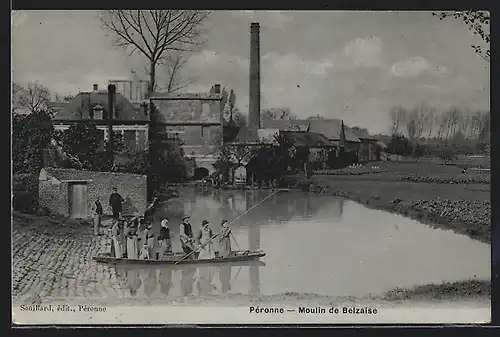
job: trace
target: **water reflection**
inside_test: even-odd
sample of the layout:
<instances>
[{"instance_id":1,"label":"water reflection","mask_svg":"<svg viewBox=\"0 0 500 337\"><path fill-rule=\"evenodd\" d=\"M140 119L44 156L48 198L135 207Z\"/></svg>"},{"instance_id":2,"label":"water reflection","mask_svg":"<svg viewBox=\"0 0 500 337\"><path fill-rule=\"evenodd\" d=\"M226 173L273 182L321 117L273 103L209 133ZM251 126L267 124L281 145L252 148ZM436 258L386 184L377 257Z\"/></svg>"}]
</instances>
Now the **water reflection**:
<instances>
[{"instance_id":1,"label":"water reflection","mask_svg":"<svg viewBox=\"0 0 500 337\"><path fill-rule=\"evenodd\" d=\"M209 271L200 272L194 267L170 271L171 286L165 281L164 292L159 289L153 292L159 296L168 291L168 296L181 296L212 293L242 293L254 296L290 292L345 296L363 296L369 293L380 294L395 287L411 287L417 284L439 283L473 278L490 279L490 246L447 231L437 230L411 219L386 212L370 209L351 201L333 197L297 192L280 192L261 202L269 195L270 191L236 191L184 188L179 191L180 198L163 203L155 216L154 230L159 230L159 221L168 216L173 234L173 251L181 251L178 230L181 214L190 214L194 231L199 230L202 219L209 219L212 230L219 231L222 218L232 222L252 207L258 205L231 225L233 236L232 249L263 249L267 255L262 259L269 267L244 266L239 272L235 267L227 269L218 266ZM136 293L145 296L146 285L142 284ZM140 282L145 283L144 276Z\"/></svg>"},{"instance_id":2,"label":"water reflection","mask_svg":"<svg viewBox=\"0 0 500 337\"><path fill-rule=\"evenodd\" d=\"M288 222L294 219L309 219L317 217L319 212L324 212L325 207L328 203L328 216L331 222L341 221L343 212L344 200L337 198L317 198L313 195L299 192L280 192L263 201L261 201L270 195L271 191L247 190L219 190L197 187L179 188L179 198L171 199L160 205L153 216L154 222L153 229L159 232L160 222L163 218L168 218L171 229L174 233L178 233L178 227L184 214L190 215L192 224L195 230L199 229L202 221L206 219L210 221L213 230L219 230L220 222L225 219L230 222L238 218L236 222L232 223L231 227L244 227L254 225L271 225ZM242 217L237 218L253 207L255 207ZM258 246L258 235L255 240Z\"/></svg>"},{"instance_id":3,"label":"water reflection","mask_svg":"<svg viewBox=\"0 0 500 337\"><path fill-rule=\"evenodd\" d=\"M265 266L263 262L255 261L236 264L225 264L218 266L207 265L201 266L159 267L149 267L149 268L130 266L114 266L118 275L122 275L127 279L124 283L125 293L133 297L142 298L156 298L164 296L172 298L191 296L217 295L225 295L230 293L234 293L233 289L240 294L247 294L250 296L258 296L260 291L259 268ZM243 277L246 273L250 277ZM236 289L234 286L236 281Z\"/></svg>"}]
</instances>

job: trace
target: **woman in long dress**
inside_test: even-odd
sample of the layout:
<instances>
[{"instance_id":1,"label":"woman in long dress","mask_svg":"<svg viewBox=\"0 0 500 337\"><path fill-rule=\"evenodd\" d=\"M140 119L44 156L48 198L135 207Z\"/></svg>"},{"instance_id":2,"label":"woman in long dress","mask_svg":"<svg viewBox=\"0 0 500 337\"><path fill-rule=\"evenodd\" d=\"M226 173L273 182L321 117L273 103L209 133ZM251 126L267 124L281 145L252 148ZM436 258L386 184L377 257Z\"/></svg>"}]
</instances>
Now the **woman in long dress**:
<instances>
[{"instance_id":1,"label":"woman in long dress","mask_svg":"<svg viewBox=\"0 0 500 337\"><path fill-rule=\"evenodd\" d=\"M144 245L145 245L149 255L149 259L152 260L152 259L156 259L155 242L155 238L154 233L152 229L152 224L153 223L149 222L146 229L145 230L143 235L144 237Z\"/></svg>"},{"instance_id":2,"label":"woman in long dress","mask_svg":"<svg viewBox=\"0 0 500 337\"><path fill-rule=\"evenodd\" d=\"M172 253L171 236L169 227L168 226L168 220L164 218L161 222L160 235L158 238L159 248L159 259L163 259L164 258Z\"/></svg>"},{"instance_id":3,"label":"woman in long dress","mask_svg":"<svg viewBox=\"0 0 500 337\"><path fill-rule=\"evenodd\" d=\"M120 234L120 230L119 226L118 221L114 221L113 225L111 229L112 246L114 250L114 256L117 258L122 258L123 256L121 244Z\"/></svg>"},{"instance_id":4,"label":"woman in long dress","mask_svg":"<svg viewBox=\"0 0 500 337\"><path fill-rule=\"evenodd\" d=\"M210 223L206 220L203 220L202 227L198 233L197 240L200 246L200 252L197 259L211 259L215 257L214 251L212 245L213 247L213 233L211 229L208 225Z\"/></svg>"},{"instance_id":5,"label":"woman in long dress","mask_svg":"<svg viewBox=\"0 0 500 337\"><path fill-rule=\"evenodd\" d=\"M231 252L231 239L230 237L231 233L231 229L229 228L227 220L223 220L221 224L221 228L219 240L219 252L221 257L226 257L230 256Z\"/></svg>"},{"instance_id":6,"label":"woman in long dress","mask_svg":"<svg viewBox=\"0 0 500 337\"><path fill-rule=\"evenodd\" d=\"M130 259L138 259L139 255L139 242L137 232L137 227L138 223L136 218L132 222L131 226L128 231L127 240L127 257Z\"/></svg>"},{"instance_id":7,"label":"woman in long dress","mask_svg":"<svg viewBox=\"0 0 500 337\"><path fill-rule=\"evenodd\" d=\"M127 223L122 219L119 220L120 232L120 237L122 249L122 254L124 258L127 257L127 240L129 228Z\"/></svg>"}]
</instances>

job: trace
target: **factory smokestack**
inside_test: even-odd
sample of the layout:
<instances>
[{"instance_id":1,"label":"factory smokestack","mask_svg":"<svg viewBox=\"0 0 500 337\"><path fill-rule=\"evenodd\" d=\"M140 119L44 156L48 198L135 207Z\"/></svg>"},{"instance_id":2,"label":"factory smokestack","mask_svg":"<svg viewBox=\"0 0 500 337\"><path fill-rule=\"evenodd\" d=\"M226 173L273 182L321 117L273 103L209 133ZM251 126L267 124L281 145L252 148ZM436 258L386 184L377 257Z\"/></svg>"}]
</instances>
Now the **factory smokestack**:
<instances>
[{"instance_id":1,"label":"factory smokestack","mask_svg":"<svg viewBox=\"0 0 500 337\"><path fill-rule=\"evenodd\" d=\"M248 127L251 129L260 129L260 35L260 30L259 23L251 23L250 30L250 72L249 95L249 116Z\"/></svg>"}]
</instances>

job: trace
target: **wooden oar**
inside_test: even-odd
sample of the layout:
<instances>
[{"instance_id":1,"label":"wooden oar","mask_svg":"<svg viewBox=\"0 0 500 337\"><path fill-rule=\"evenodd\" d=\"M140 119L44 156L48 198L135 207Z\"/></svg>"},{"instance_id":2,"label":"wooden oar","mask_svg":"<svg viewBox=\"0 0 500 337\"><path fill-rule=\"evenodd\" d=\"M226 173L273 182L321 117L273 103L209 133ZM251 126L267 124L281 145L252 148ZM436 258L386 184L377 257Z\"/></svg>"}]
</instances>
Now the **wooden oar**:
<instances>
[{"instance_id":1,"label":"wooden oar","mask_svg":"<svg viewBox=\"0 0 500 337\"><path fill-rule=\"evenodd\" d=\"M201 245L195 249L193 249L190 253L186 255L181 259L174 264L175 265L179 264L181 262L192 255L193 254L210 243L211 240L219 235L219 233L216 234L209 238L205 244Z\"/></svg>"}]
</instances>

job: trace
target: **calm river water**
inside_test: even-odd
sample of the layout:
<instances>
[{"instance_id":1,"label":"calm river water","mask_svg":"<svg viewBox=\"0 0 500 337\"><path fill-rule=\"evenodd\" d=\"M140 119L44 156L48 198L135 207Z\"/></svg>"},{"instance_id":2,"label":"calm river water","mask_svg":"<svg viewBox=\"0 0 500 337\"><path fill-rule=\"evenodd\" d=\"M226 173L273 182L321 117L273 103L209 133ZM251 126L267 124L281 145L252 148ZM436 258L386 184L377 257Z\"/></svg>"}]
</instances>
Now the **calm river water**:
<instances>
[{"instance_id":1,"label":"calm river water","mask_svg":"<svg viewBox=\"0 0 500 337\"><path fill-rule=\"evenodd\" d=\"M242 266L199 267L130 269L117 271L127 278L128 290L138 297L151 297L160 296L179 297L190 295L231 293L235 294L268 295L287 293L313 294L333 296L351 296L380 295L393 288L474 278L490 279L490 245L475 241L468 237L437 229L407 218L382 211L372 210L354 202L333 197L296 192L279 192L261 203L271 192L267 191L215 191L190 188L181 188L179 198L162 204L155 215L154 230L159 231L161 219L167 218L174 234L173 250L181 251L178 232L181 215L189 213L194 230L199 229L202 219L209 220L213 230L218 232L221 220L226 219L231 222L250 208L257 205L231 225L236 240L233 244L233 249L263 249L267 254L262 260L264 267L257 264Z\"/></svg>"}]
</instances>

